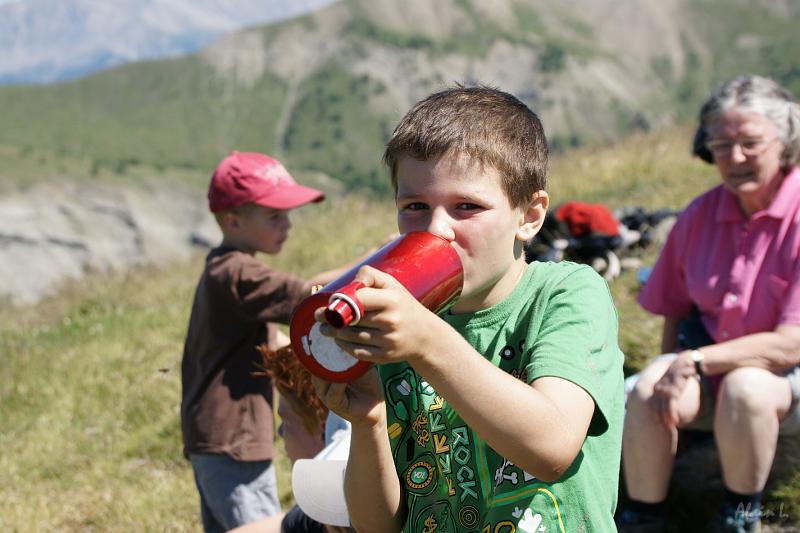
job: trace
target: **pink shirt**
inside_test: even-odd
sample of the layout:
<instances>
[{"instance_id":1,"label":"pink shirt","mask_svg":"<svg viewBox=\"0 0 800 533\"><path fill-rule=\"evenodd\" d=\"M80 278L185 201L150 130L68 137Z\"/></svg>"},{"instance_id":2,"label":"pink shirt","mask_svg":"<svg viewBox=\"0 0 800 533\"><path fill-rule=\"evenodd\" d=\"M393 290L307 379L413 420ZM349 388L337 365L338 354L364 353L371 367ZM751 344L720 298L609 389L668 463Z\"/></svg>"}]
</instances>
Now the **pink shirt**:
<instances>
[{"instance_id":1,"label":"pink shirt","mask_svg":"<svg viewBox=\"0 0 800 533\"><path fill-rule=\"evenodd\" d=\"M721 185L708 191L694 200L681 215L673 228L649 279L639 296L639 303L651 313L678 318L684 318L695 305L699 308L704 325L711 336L719 342L758 332L772 331L780 324L800 324L800 194L800 171L796 167L785 179L768 209L757 212L748 220L740 210L736 197Z\"/></svg>"}]
</instances>

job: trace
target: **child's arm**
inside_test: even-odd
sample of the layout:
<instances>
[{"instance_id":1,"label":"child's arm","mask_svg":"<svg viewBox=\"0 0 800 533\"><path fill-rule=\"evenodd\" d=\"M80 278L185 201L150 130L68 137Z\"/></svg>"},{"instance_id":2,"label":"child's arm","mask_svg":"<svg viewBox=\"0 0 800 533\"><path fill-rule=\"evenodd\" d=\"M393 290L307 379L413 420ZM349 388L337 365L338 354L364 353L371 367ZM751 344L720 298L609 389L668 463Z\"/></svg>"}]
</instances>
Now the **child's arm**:
<instances>
[{"instance_id":1,"label":"child's arm","mask_svg":"<svg viewBox=\"0 0 800 533\"><path fill-rule=\"evenodd\" d=\"M358 263L352 263L338 268L318 273L311 277L308 281L309 286L312 287L322 285L326 285L336 279Z\"/></svg>"},{"instance_id":2,"label":"child's arm","mask_svg":"<svg viewBox=\"0 0 800 533\"><path fill-rule=\"evenodd\" d=\"M546 482L557 480L571 465L583 444L595 408L594 401L584 389L567 380L557 377L541 377L529 385L494 366L479 354L446 324L441 322L456 335L448 338L444 331L437 335L438 327L431 328L430 357L424 356L412 363L415 368L452 406L473 430L501 455L528 473ZM447 357L435 357L436 352Z\"/></svg>"},{"instance_id":3,"label":"child's arm","mask_svg":"<svg viewBox=\"0 0 800 533\"><path fill-rule=\"evenodd\" d=\"M408 361L451 405L471 428L501 455L530 474L545 481L552 481L560 477L575 459L584 441L595 407L594 401L585 390L569 381L558 377L542 377L529 385L500 370L474 350L458 332L420 304L392 277L374 269L366 268L359 271L358 278L368 287L357 291L366 312L358 326L335 331L328 327L323 327L323 333L336 336L339 345L358 358L378 363Z\"/></svg>"},{"instance_id":4,"label":"child's arm","mask_svg":"<svg viewBox=\"0 0 800 533\"><path fill-rule=\"evenodd\" d=\"M351 445L345 478L345 494L351 522L355 530L369 532L385 532L400 531L405 521L405 505L399 481L395 470L387 431L385 406L377 374L373 369L350 384L332 384L313 377L314 385L320 398L330 409L352 423Z\"/></svg>"},{"instance_id":5,"label":"child's arm","mask_svg":"<svg viewBox=\"0 0 800 533\"><path fill-rule=\"evenodd\" d=\"M379 245L372 248L359 258L343 266L316 274L309 280L309 284L313 287L319 285L326 285L338 278L348 271L367 259L379 249L393 240L398 236L393 233L386 237L386 239Z\"/></svg>"}]
</instances>

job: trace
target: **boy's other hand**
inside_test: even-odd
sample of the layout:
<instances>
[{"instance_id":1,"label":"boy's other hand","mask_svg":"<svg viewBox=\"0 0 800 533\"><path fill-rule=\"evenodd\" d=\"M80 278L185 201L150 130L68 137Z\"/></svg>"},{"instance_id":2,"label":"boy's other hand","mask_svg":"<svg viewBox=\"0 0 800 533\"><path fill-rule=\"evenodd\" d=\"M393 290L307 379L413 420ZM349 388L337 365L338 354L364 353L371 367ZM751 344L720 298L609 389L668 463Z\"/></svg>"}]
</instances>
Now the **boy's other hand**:
<instances>
[{"instance_id":1,"label":"boy's other hand","mask_svg":"<svg viewBox=\"0 0 800 533\"><path fill-rule=\"evenodd\" d=\"M324 323L323 313L318 310L316 318L324 324L320 330L323 334L334 338L337 344L348 353L359 359L375 363L389 363L403 361L411 362L422 355L422 347L429 346L432 340L432 334L438 324L446 325L421 304L392 276L369 266L363 266L354 278L365 285L355 293L364 307L364 314L358 324L337 330Z\"/></svg>"},{"instance_id":2,"label":"boy's other hand","mask_svg":"<svg viewBox=\"0 0 800 533\"><path fill-rule=\"evenodd\" d=\"M327 407L338 415L355 425L364 425L375 426L379 424L385 424L385 409L383 405L383 397L379 377L373 367L363 375L350 383L331 383L312 375L311 379L318 396Z\"/></svg>"}]
</instances>

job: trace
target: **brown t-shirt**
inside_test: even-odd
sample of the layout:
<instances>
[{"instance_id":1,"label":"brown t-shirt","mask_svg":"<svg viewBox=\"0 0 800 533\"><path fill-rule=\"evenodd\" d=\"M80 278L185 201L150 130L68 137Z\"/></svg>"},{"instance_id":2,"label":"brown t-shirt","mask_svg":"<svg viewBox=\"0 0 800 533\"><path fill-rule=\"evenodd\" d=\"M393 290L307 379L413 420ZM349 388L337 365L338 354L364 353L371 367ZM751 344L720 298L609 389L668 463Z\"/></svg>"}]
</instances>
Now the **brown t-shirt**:
<instances>
[{"instance_id":1,"label":"brown t-shirt","mask_svg":"<svg viewBox=\"0 0 800 533\"><path fill-rule=\"evenodd\" d=\"M309 285L298 277L272 270L250 255L231 248L220 247L211 251L207 257L205 269L197 287L186 339L182 363L182 394L181 417L185 456L191 453L224 454L241 461L267 460L273 458L274 426L272 405L273 387L269 377L252 375L259 370L262 358L256 347L268 338L267 322L288 323L294 308L309 292Z\"/></svg>"}]
</instances>

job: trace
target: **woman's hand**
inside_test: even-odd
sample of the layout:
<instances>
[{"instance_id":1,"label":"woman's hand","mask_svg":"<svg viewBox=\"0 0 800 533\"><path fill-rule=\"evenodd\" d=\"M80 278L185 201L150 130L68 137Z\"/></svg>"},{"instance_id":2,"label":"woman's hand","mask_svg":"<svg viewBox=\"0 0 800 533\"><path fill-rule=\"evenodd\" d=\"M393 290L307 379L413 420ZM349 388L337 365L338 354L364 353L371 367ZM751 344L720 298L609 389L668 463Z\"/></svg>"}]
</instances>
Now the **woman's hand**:
<instances>
[{"instance_id":1,"label":"woman's hand","mask_svg":"<svg viewBox=\"0 0 800 533\"><path fill-rule=\"evenodd\" d=\"M653 408L658 414L660 420L666 427L671 428L677 427L680 419L679 414L679 399L684 391L689 379L694 379L697 375L694 364L689 351L685 351L678 354L676 358L669 366L664 374L654 386L650 401Z\"/></svg>"}]
</instances>

